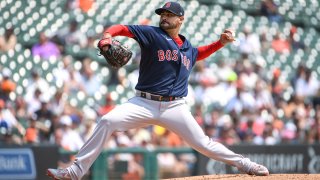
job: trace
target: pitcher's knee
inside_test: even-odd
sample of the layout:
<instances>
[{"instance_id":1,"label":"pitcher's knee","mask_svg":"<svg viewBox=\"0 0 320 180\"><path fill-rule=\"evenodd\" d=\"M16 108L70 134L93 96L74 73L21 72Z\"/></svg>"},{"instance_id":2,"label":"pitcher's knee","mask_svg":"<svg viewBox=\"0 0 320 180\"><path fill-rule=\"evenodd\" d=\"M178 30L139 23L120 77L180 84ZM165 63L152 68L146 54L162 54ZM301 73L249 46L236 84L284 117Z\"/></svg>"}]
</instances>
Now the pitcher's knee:
<instances>
[{"instance_id":1,"label":"pitcher's knee","mask_svg":"<svg viewBox=\"0 0 320 180\"><path fill-rule=\"evenodd\" d=\"M102 116L98 123L98 125L107 125L109 126L114 123L111 122L113 122L111 118L110 119L110 115L109 117L107 113L106 115Z\"/></svg>"},{"instance_id":2,"label":"pitcher's knee","mask_svg":"<svg viewBox=\"0 0 320 180\"><path fill-rule=\"evenodd\" d=\"M99 125L102 126L108 126L108 127L113 129L114 130L119 130L121 122L121 120L119 118L112 116L108 114L107 114L103 116L102 116L98 123L98 127Z\"/></svg>"}]
</instances>

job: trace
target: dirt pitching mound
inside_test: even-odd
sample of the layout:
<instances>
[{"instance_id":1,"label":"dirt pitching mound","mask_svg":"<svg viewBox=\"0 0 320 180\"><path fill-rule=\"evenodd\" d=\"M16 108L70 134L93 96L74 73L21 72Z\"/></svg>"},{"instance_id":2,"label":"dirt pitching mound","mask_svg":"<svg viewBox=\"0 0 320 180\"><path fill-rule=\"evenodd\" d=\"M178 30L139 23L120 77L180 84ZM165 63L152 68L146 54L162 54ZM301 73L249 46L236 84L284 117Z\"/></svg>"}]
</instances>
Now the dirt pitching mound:
<instances>
[{"instance_id":1,"label":"dirt pitching mound","mask_svg":"<svg viewBox=\"0 0 320 180\"><path fill-rule=\"evenodd\" d=\"M197 176L178 178L166 179L169 180L320 180L320 174L272 174L268 176L252 176L244 174L234 174L230 175L213 175Z\"/></svg>"}]
</instances>

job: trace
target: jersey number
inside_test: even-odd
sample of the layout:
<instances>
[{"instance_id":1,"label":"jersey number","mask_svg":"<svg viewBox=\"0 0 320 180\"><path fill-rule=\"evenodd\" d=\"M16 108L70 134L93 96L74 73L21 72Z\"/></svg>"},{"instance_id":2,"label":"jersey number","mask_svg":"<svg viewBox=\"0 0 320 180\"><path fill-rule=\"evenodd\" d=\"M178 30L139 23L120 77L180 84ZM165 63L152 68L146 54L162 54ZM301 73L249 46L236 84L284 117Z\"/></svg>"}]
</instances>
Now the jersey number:
<instances>
[{"instance_id":1,"label":"jersey number","mask_svg":"<svg viewBox=\"0 0 320 180\"><path fill-rule=\"evenodd\" d=\"M168 50L167 49L165 53L163 50L158 50L158 60L161 61L167 60L168 61L172 61L170 60L177 61L178 59L178 55L177 57L178 51L176 50L172 50L174 51Z\"/></svg>"}]
</instances>

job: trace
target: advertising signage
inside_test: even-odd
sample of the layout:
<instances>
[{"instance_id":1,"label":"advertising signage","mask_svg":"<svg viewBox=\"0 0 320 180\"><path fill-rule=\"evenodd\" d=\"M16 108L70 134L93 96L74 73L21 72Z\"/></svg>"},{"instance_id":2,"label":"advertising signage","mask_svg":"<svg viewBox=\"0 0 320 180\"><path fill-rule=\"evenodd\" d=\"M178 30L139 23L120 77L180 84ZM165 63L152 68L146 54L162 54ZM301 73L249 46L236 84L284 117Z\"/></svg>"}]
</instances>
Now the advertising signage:
<instances>
[{"instance_id":1,"label":"advertising signage","mask_svg":"<svg viewBox=\"0 0 320 180\"><path fill-rule=\"evenodd\" d=\"M269 169L270 173L308 173L313 174L320 173L320 145L287 145L265 146L243 145L238 146L230 146L229 148L237 153L241 154L249 158L253 161L265 165ZM197 170L199 174L203 175L208 174L230 174L239 173L237 169L215 160L210 159L200 154L198 158L199 162Z\"/></svg>"},{"instance_id":2,"label":"advertising signage","mask_svg":"<svg viewBox=\"0 0 320 180\"><path fill-rule=\"evenodd\" d=\"M36 177L36 172L35 161L33 153L31 149L25 148L11 148L13 149L7 148L3 148L1 149L0 150L0 179L35 179Z\"/></svg>"}]
</instances>

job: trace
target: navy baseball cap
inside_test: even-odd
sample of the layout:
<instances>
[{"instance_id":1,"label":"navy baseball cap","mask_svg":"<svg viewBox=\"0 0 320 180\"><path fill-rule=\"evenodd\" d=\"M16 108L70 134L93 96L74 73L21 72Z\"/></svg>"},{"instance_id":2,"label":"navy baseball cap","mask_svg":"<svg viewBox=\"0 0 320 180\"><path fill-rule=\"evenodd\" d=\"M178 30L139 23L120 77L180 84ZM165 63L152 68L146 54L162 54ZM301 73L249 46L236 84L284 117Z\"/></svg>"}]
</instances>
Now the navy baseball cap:
<instances>
[{"instance_id":1,"label":"navy baseball cap","mask_svg":"<svg viewBox=\"0 0 320 180\"><path fill-rule=\"evenodd\" d=\"M159 8L155 10L155 13L159 15L164 11L166 10L178 16L184 16L184 11L180 4L176 2L168 2L164 4L162 8Z\"/></svg>"}]
</instances>

